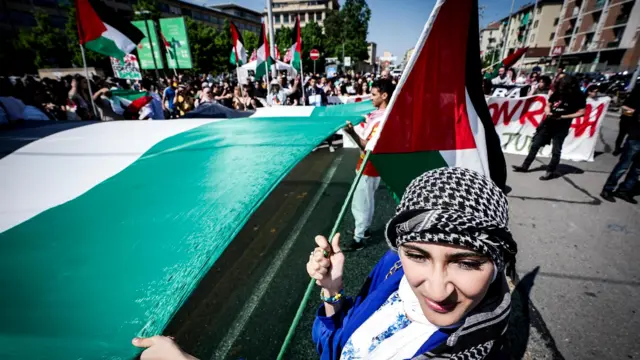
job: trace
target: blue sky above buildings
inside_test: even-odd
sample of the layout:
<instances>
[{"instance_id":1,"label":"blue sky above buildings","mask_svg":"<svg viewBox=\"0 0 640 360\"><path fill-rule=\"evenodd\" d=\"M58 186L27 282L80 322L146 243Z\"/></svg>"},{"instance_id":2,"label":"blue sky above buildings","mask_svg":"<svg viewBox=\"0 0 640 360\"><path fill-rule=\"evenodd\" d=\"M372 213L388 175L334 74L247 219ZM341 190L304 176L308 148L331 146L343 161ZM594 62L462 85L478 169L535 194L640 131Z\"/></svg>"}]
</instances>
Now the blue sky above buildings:
<instances>
[{"instance_id":1,"label":"blue sky above buildings","mask_svg":"<svg viewBox=\"0 0 640 360\"><path fill-rule=\"evenodd\" d=\"M372 12L372 16L369 28L368 40L377 43L378 56L381 56L383 51L390 51L401 59L405 52L414 46L432 10L435 0L367 0ZM484 6L483 16L480 20L481 27L490 22L497 20L508 15L511 7L511 0L479 0L480 6ZM263 10L265 6L265 0L189 0L190 2L202 5L233 2L245 7L259 11ZM514 10L525 4L533 2L535 0L515 0ZM340 0L341 5L345 0Z\"/></svg>"}]
</instances>

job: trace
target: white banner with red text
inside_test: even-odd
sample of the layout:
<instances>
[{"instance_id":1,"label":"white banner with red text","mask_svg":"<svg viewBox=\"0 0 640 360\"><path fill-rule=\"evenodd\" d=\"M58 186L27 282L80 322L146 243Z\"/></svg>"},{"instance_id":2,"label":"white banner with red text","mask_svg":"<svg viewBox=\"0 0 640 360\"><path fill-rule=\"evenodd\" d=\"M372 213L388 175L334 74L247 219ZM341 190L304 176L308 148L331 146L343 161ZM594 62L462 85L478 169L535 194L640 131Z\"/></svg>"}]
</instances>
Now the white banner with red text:
<instances>
[{"instance_id":1,"label":"white banner with red text","mask_svg":"<svg viewBox=\"0 0 640 360\"><path fill-rule=\"evenodd\" d=\"M539 124L544 120L547 101L547 95L539 95L529 97L517 98L491 97L487 99L488 108L497 132L500 138L503 152L512 154L527 155L531 146L533 137ZM588 98L584 116L574 119L568 135L564 141L561 158L566 160L581 161L593 161L596 145L602 122L605 116L611 99L607 97L602 97L594 100ZM539 151L538 156L551 157L551 146L547 145Z\"/></svg>"}]
</instances>

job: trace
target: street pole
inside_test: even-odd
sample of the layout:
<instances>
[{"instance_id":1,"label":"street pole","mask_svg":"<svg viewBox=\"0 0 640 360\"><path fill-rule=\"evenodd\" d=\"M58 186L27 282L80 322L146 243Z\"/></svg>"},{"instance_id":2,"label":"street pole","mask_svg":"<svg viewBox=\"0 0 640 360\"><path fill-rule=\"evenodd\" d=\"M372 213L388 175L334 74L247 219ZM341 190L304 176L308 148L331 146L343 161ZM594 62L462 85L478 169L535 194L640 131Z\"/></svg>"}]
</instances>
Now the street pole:
<instances>
[{"instance_id":1,"label":"street pole","mask_svg":"<svg viewBox=\"0 0 640 360\"><path fill-rule=\"evenodd\" d=\"M144 17L145 29L146 29L147 37L151 51L155 70L156 77L156 81L160 79L156 60L155 53L151 36L150 30L148 24L148 16L151 12L147 10L143 10L141 11L136 11L135 14L138 15L143 15Z\"/></svg>"},{"instance_id":2,"label":"street pole","mask_svg":"<svg viewBox=\"0 0 640 360\"><path fill-rule=\"evenodd\" d=\"M266 0L267 4L268 18L268 27L270 47L270 54L275 57L274 29L273 25L272 4L272 0ZM272 70L272 78L276 78L277 74L277 59ZM290 14L285 14L288 16Z\"/></svg>"},{"instance_id":3,"label":"street pole","mask_svg":"<svg viewBox=\"0 0 640 360\"><path fill-rule=\"evenodd\" d=\"M316 60L314 60L314 76L316 73Z\"/></svg>"},{"instance_id":4,"label":"street pole","mask_svg":"<svg viewBox=\"0 0 640 360\"><path fill-rule=\"evenodd\" d=\"M503 40L503 45L502 58L503 60L506 56L507 50L507 40L508 38L511 21L512 16L515 3L515 0L512 0L512 2L508 20L507 25L507 26Z\"/></svg>"},{"instance_id":5,"label":"street pole","mask_svg":"<svg viewBox=\"0 0 640 360\"><path fill-rule=\"evenodd\" d=\"M93 92L91 88L91 85L86 60L84 47L81 43L80 45L82 58L84 67L87 84L88 89L92 106L94 112L94 116L98 117L99 116L93 97ZM76 86L81 87L81 84L77 84Z\"/></svg>"}]
</instances>

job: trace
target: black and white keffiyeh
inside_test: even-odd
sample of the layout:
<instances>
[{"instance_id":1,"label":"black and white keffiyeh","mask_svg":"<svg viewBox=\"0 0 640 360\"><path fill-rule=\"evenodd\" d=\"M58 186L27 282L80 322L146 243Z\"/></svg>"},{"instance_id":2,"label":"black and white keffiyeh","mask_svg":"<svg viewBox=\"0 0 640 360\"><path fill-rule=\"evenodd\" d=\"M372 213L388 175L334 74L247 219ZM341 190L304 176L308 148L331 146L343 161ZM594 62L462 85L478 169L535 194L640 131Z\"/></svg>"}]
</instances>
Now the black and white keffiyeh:
<instances>
[{"instance_id":1,"label":"black and white keffiyeh","mask_svg":"<svg viewBox=\"0 0 640 360\"><path fill-rule=\"evenodd\" d=\"M468 248L490 257L498 271L502 271L506 263L512 260L518 250L508 228L508 203L505 195L491 180L474 171L462 168L440 168L426 173L413 180L407 189L397 209L396 214L387 225L386 232L387 243L394 249L407 242L424 242L456 245Z\"/></svg>"},{"instance_id":2,"label":"black and white keffiyeh","mask_svg":"<svg viewBox=\"0 0 640 360\"><path fill-rule=\"evenodd\" d=\"M441 359L477 360L494 358L500 347L501 339L508 326L511 298L503 270L506 263L515 261L517 246L508 230L508 203L505 195L491 180L476 172L461 168L442 168L425 173L411 182L405 193L395 215L387 225L386 232L387 243L395 250L406 242L424 242L459 245L489 256L499 272L497 279L491 284L485 297L464 319L464 324L449 335L447 341L434 349L415 358L420 360Z\"/></svg>"}]
</instances>

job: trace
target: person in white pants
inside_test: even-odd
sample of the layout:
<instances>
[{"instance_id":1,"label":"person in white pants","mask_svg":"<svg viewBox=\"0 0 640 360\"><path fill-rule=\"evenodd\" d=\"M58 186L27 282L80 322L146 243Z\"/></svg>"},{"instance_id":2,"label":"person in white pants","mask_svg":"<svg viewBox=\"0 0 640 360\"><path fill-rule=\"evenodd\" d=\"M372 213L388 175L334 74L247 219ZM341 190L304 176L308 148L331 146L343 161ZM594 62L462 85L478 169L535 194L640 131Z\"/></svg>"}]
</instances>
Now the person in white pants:
<instances>
[{"instance_id":1,"label":"person in white pants","mask_svg":"<svg viewBox=\"0 0 640 360\"><path fill-rule=\"evenodd\" d=\"M375 208L375 193L380 183L380 177L372 163L366 163L363 174L355 190L352 202L352 211L355 221L354 238L350 248L353 250L361 250L364 246L364 242L370 238L369 228L372 222ZM368 142L375 136L395 87L389 79L380 79L373 83L371 91L372 102L377 109L366 116L366 121L361 123L355 127L348 121L344 131L349 134L359 146L361 150L360 159L357 166L359 172L364 158L364 152Z\"/></svg>"}]
</instances>

